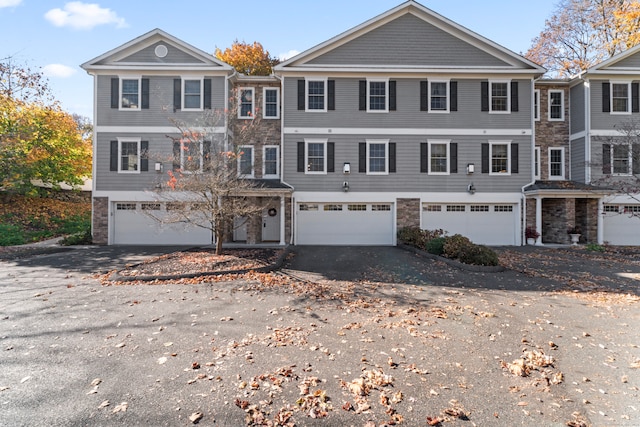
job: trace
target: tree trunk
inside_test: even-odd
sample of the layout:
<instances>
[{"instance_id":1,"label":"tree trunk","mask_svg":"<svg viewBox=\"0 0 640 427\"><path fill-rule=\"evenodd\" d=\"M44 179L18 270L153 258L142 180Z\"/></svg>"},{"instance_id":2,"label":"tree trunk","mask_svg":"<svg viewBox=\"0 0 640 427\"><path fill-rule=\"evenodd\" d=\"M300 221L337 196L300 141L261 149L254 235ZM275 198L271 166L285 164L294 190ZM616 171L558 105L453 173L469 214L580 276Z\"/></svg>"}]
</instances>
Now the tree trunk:
<instances>
[{"instance_id":1,"label":"tree trunk","mask_svg":"<svg viewBox=\"0 0 640 427\"><path fill-rule=\"evenodd\" d=\"M216 225L215 233L216 241L216 255L221 255L222 253L222 245L224 232L221 221L218 221Z\"/></svg>"}]
</instances>

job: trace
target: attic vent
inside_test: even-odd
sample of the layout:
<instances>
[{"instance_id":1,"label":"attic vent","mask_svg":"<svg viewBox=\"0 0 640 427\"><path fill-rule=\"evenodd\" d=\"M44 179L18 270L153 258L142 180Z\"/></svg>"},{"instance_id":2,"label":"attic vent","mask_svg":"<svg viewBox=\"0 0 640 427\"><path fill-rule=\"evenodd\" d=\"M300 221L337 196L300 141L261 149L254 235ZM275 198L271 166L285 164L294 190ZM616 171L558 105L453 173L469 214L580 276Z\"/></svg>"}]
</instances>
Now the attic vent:
<instances>
[{"instance_id":1,"label":"attic vent","mask_svg":"<svg viewBox=\"0 0 640 427\"><path fill-rule=\"evenodd\" d=\"M160 58L164 58L167 55L168 51L168 50L166 46L161 44L155 47L155 55Z\"/></svg>"}]
</instances>

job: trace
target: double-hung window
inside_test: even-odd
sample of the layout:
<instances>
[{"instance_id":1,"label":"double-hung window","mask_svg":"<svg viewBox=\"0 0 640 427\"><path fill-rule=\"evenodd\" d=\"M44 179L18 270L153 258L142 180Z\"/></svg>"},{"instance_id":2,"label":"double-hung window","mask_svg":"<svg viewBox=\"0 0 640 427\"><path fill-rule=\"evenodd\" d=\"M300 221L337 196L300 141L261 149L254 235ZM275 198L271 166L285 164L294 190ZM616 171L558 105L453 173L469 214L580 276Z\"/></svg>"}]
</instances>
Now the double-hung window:
<instances>
[{"instance_id":1,"label":"double-hung window","mask_svg":"<svg viewBox=\"0 0 640 427\"><path fill-rule=\"evenodd\" d=\"M239 94L238 107L238 118L246 119L250 119L254 118L255 111L254 106L254 88L247 87L239 88L238 96Z\"/></svg>"},{"instance_id":2,"label":"double-hung window","mask_svg":"<svg viewBox=\"0 0 640 427\"><path fill-rule=\"evenodd\" d=\"M319 80L308 79L306 82L306 111L327 112L327 79L317 79Z\"/></svg>"},{"instance_id":3,"label":"double-hung window","mask_svg":"<svg viewBox=\"0 0 640 427\"><path fill-rule=\"evenodd\" d=\"M541 151L541 147L537 146L536 146L534 150L534 179L539 180L541 179L540 159Z\"/></svg>"},{"instance_id":4,"label":"double-hung window","mask_svg":"<svg viewBox=\"0 0 640 427\"><path fill-rule=\"evenodd\" d=\"M183 107L183 110L203 110L203 79L183 79L182 83L183 85L182 91L183 97L182 103Z\"/></svg>"},{"instance_id":5,"label":"double-hung window","mask_svg":"<svg viewBox=\"0 0 640 427\"><path fill-rule=\"evenodd\" d=\"M449 112L449 98L448 94L449 90L449 81L435 81L429 80L429 112Z\"/></svg>"},{"instance_id":6,"label":"double-hung window","mask_svg":"<svg viewBox=\"0 0 640 427\"><path fill-rule=\"evenodd\" d=\"M628 82L611 82L611 112L621 114L627 114L631 112L630 104L631 84Z\"/></svg>"},{"instance_id":7,"label":"double-hung window","mask_svg":"<svg viewBox=\"0 0 640 427\"><path fill-rule=\"evenodd\" d=\"M278 119L280 116L280 107L279 102L280 96L280 92L279 88L275 88L263 87L263 118L268 119Z\"/></svg>"},{"instance_id":8,"label":"double-hung window","mask_svg":"<svg viewBox=\"0 0 640 427\"><path fill-rule=\"evenodd\" d=\"M368 98L367 109L368 112L389 112L388 84L388 80L367 80L367 100Z\"/></svg>"},{"instance_id":9,"label":"double-hung window","mask_svg":"<svg viewBox=\"0 0 640 427\"><path fill-rule=\"evenodd\" d=\"M306 174L327 174L327 139L305 139L305 164L307 165Z\"/></svg>"},{"instance_id":10,"label":"double-hung window","mask_svg":"<svg viewBox=\"0 0 640 427\"><path fill-rule=\"evenodd\" d=\"M510 143L494 142L489 142L490 151L489 155L490 165L490 175L506 175L510 174Z\"/></svg>"},{"instance_id":11,"label":"double-hung window","mask_svg":"<svg viewBox=\"0 0 640 427\"><path fill-rule=\"evenodd\" d=\"M550 121L564 121L564 91L560 90L549 90L548 95L548 117Z\"/></svg>"},{"instance_id":12,"label":"double-hung window","mask_svg":"<svg viewBox=\"0 0 640 427\"><path fill-rule=\"evenodd\" d=\"M389 142L388 140L367 140L367 174L375 174L384 175L388 174Z\"/></svg>"},{"instance_id":13,"label":"double-hung window","mask_svg":"<svg viewBox=\"0 0 640 427\"><path fill-rule=\"evenodd\" d=\"M249 145L239 146L238 161L238 174L243 178L254 178L254 147Z\"/></svg>"},{"instance_id":14,"label":"double-hung window","mask_svg":"<svg viewBox=\"0 0 640 427\"><path fill-rule=\"evenodd\" d=\"M140 110L141 106L140 102L141 96L140 90L141 90L141 78L121 78L120 83L121 92L120 97L120 110Z\"/></svg>"},{"instance_id":15,"label":"double-hung window","mask_svg":"<svg viewBox=\"0 0 640 427\"><path fill-rule=\"evenodd\" d=\"M504 81L489 81L489 102L490 112L497 113L508 113L510 104L510 82Z\"/></svg>"},{"instance_id":16,"label":"double-hung window","mask_svg":"<svg viewBox=\"0 0 640 427\"><path fill-rule=\"evenodd\" d=\"M428 150L429 168L428 173L434 175L445 175L449 174L449 141L428 141Z\"/></svg>"},{"instance_id":17,"label":"double-hung window","mask_svg":"<svg viewBox=\"0 0 640 427\"><path fill-rule=\"evenodd\" d=\"M140 173L140 148L141 143L140 139L130 139L118 138L119 151L118 156L119 161L118 168L118 172L131 173Z\"/></svg>"},{"instance_id":18,"label":"double-hung window","mask_svg":"<svg viewBox=\"0 0 640 427\"><path fill-rule=\"evenodd\" d=\"M548 159L549 157L549 180L562 180L565 178L564 167L564 148L555 148L551 147L553 148L549 148Z\"/></svg>"},{"instance_id":19,"label":"double-hung window","mask_svg":"<svg viewBox=\"0 0 640 427\"><path fill-rule=\"evenodd\" d=\"M268 145L263 147L263 169L262 174L265 179L275 178L279 178L279 146Z\"/></svg>"},{"instance_id":20,"label":"double-hung window","mask_svg":"<svg viewBox=\"0 0 640 427\"><path fill-rule=\"evenodd\" d=\"M614 175L622 176L626 176L631 175L632 153L631 146L628 144L617 144L611 146L611 152L612 160L611 158L612 171Z\"/></svg>"},{"instance_id":21,"label":"double-hung window","mask_svg":"<svg viewBox=\"0 0 640 427\"><path fill-rule=\"evenodd\" d=\"M538 89L534 90L534 120L539 122L540 118L540 91L541 90Z\"/></svg>"}]
</instances>

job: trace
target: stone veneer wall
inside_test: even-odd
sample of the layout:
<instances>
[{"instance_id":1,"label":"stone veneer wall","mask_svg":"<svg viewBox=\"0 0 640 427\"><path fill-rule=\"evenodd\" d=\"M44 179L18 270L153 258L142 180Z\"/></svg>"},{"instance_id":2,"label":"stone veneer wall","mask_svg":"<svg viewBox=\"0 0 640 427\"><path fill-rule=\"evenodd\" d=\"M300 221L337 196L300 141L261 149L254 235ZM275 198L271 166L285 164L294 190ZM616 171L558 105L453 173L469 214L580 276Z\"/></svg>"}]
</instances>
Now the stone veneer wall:
<instances>
[{"instance_id":1,"label":"stone veneer wall","mask_svg":"<svg viewBox=\"0 0 640 427\"><path fill-rule=\"evenodd\" d=\"M548 148L553 147L565 147L564 162L565 180L569 179L569 117L569 90L567 85L545 85L536 85L536 88L540 90L540 120L535 122L535 143L536 147L540 147L540 179L545 180L549 179L548 158L549 157ZM549 121L548 116L548 90L564 90L564 121Z\"/></svg>"},{"instance_id":2,"label":"stone veneer wall","mask_svg":"<svg viewBox=\"0 0 640 427\"><path fill-rule=\"evenodd\" d=\"M570 237L567 233L567 229L575 225L576 211L575 199L555 199L550 198L542 200L542 214L543 218L542 243L548 243L567 244L571 242Z\"/></svg>"},{"instance_id":3,"label":"stone veneer wall","mask_svg":"<svg viewBox=\"0 0 640 427\"><path fill-rule=\"evenodd\" d=\"M421 211L420 206L420 199L406 199L397 199L397 229L399 230L404 227L420 227L420 215Z\"/></svg>"},{"instance_id":4,"label":"stone veneer wall","mask_svg":"<svg viewBox=\"0 0 640 427\"><path fill-rule=\"evenodd\" d=\"M576 199L575 216L576 223L582 228L582 235L580 239L580 243L597 243L598 204L597 199Z\"/></svg>"},{"instance_id":5,"label":"stone veneer wall","mask_svg":"<svg viewBox=\"0 0 640 427\"><path fill-rule=\"evenodd\" d=\"M100 245L108 245L108 220L109 216L108 201L108 197L93 197L92 216L92 238L93 244Z\"/></svg>"}]
</instances>

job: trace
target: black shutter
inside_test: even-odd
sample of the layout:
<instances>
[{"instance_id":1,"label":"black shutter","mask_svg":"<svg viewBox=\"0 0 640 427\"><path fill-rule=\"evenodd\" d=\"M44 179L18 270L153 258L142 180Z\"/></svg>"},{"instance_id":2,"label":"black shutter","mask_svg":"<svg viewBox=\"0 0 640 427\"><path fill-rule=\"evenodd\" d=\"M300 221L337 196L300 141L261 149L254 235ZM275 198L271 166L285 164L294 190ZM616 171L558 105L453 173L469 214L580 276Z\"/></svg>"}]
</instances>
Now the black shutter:
<instances>
[{"instance_id":1,"label":"black shutter","mask_svg":"<svg viewBox=\"0 0 640 427\"><path fill-rule=\"evenodd\" d=\"M327 172L335 172L335 143L333 142L328 142L327 145Z\"/></svg>"},{"instance_id":2,"label":"black shutter","mask_svg":"<svg viewBox=\"0 0 640 427\"><path fill-rule=\"evenodd\" d=\"M328 95L328 110L335 110L335 80L328 80L328 85L327 89Z\"/></svg>"},{"instance_id":3,"label":"black shutter","mask_svg":"<svg viewBox=\"0 0 640 427\"><path fill-rule=\"evenodd\" d=\"M297 145L297 172L306 172L305 159L305 142L298 142Z\"/></svg>"},{"instance_id":4,"label":"black shutter","mask_svg":"<svg viewBox=\"0 0 640 427\"><path fill-rule=\"evenodd\" d=\"M204 109L212 109L212 80L210 79L204 79Z\"/></svg>"},{"instance_id":5,"label":"black shutter","mask_svg":"<svg viewBox=\"0 0 640 427\"><path fill-rule=\"evenodd\" d=\"M518 82L516 81L512 81L511 84L511 112L518 112L519 110L518 88Z\"/></svg>"},{"instance_id":6,"label":"black shutter","mask_svg":"<svg viewBox=\"0 0 640 427\"><path fill-rule=\"evenodd\" d=\"M519 172L519 147L517 143L512 143L511 146L511 171L509 171L513 174L518 174Z\"/></svg>"},{"instance_id":7,"label":"black shutter","mask_svg":"<svg viewBox=\"0 0 640 427\"><path fill-rule=\"evenodd\" d=\"M298 81L298 110L305 110L305 93L306 89L305 80L301 79L299 80Z\"/></svg>"},{"instance_id":8,"label":"black shutter","mask_svg":"<svg viewBox=\"0 0 640 427\"><path fill-rule=\"evenodd\" d=\"M367 144L365 143L359 143L359 172L362 173L366 173L367 169L366 164L366 154Z\"/></svg>"},{"instance_id":9,"label":"black shutter","mask_svg":"<svg viewBox=\"0 0 640 427\"><path fill-rule=\"evenodd\" d=\"M612 171L611 170L611 145L609 144L603 144L603 152L602 173L605 175L610 175Z\"/></svg>"},{"instance_id":10,"label":"black shutter","mask_svg":"<svg viewBox=\"0 0 640 427\"><path fill-rule=\"evenodd\" d=\"M458 92L457 81L451 81L450 84L450 111L454 112L459 110L458 109Z\"/></svg>"},{"instance_id":11,"label":"black shutter","mask_svg":"<svg viewBox=\"0 0 640 427\"><path fill-rule=\"evenodd\" d=\"M141 107L143 109L149 109L149 100L150 96L149 91L149 79L145 78L142 79L141 96L142 94Z\"/></svg>"},{"instance_id":12,"label":"black shutter","mask_svg":"<svg viewBox=\"0 0 640 427\"><path fill-rule=\"evenodd\" d=\"M389 81L389 111L396 111L396 81Z\"/></svg>"},{"instance_id":13,"label":"black shutter","mask_svg":"<svg viewBox=\"0 0 640 427\"><path fill-rule=\"evenodd\" d=\"M458 173L458 144L456 143L451 143L449 144L450 156L450 173Z\"/></svg>"},{"instance_id":14,"label":"black shutter","mask_svg":"<svg viewBox=\"0 0 640 427\"><path fill-rule=\"evenodd\" d=\"M149 170L149 141L141 141L140 165L140 169L143 173Z\"/></svg>"},{"instance_id":15,"label":"black shutter","mask_svg":"<svg viewBox=\"0 0 640 427\"><path fill-rule=\"evenodd\" d=\"M389 173L396 173L396 143L391 142L388 144L389 158Z\"/></svg>"},{"instance_id":16,"label":"black shutter","mask_svg":"<svg viewBox=\"0 0 640 427\"><path fill-rule=\"evenodd\" d=\"M420 111L428 111L428 82L429 81L425 80L424 81L420 81Z\"/></svg>"},{"instance_id":17,"label":"black shutter","mask_svg":"<svg viewBox=\"0 0 640 427\"><path fill-rule=\"evenodd\" d=\"M110 171L118 171L118 141L116 140L114 141L110 141Z\"/></svg>"},{"instance_id":18,"label":"black shutter","mask_svg":"<svg viewBox=\"0 0 640 427\"><path fill-rule=\"evenodd\" d=\"M602 112L609 112L611 111L610 104L610 83L608 82L603 82L602 85Z\"/></svg>"},{"instance_id":19,"label":"black shutter","mask_svg":"<svg viewBox=\"0 0 640 427\"><path fill-rule=\"evenodd\" d=\"M631 84L632 96L632 112L636 113L640 111L640 84L638 83L633 83Z\"/></svg>"},{"instance_id":20,"label":"black shutter","mask_svg":"<svg viewBox=\"0 0 640 427\"><path fill-rule=\"evenodd\" d=\"M203 165L203 170L206 171L210 171L212 166L211 159L211 141L207 140L203 141L203 157L202 161Z\"/></svg>"},{"instance_id":21,"label":"black shutter","mask_svg":"<svg viewBox=\"0 0 640 427\"><path fill-rule=\"evenodd\" d=\"M420 172L423 173L428 173L428 143L420 143Z\"/></svg>"},{"instance_id":22,"label":"black shutter","mask_svg":"<svg viewBox=\"0 0 640 427\"><path fill-rule=\"evenodd\" d=\"M489 173L490 168L489 167L489 143L482 143L481 146L481 173Z\"/></svg>"},{"instance_id":23,"label":"black shutter","mask_svg":"<svg viewBox=\"0 0 640 427\"><path fill-rule=\"evenodd\" d=\"M485 81L481 82L481 111L489 111L489 83Z\"/></svg>"},{"instance_id":24,"label":"black shutter","mask_svg":"<svg viewBox=\"0 0 640 427\"><path fill-rule=\"evenodd\" d=\"M361 111L365 111L367 110L366 106L367 102L366 98L367 86L367 81L365 80L360 80L359 83L359 110Z\"/></svg>"},{"instance_id":25,"label":"black shutter","mask_svg":"<svg viewBox=\"0 0 640 427\"><path fill-rule=\"evenodd\" d=\"M635 176L636 175L640 174L640 144L638 143L633 143L632 146L632 172Z\"/></svg>"},{"instance_id":26,"label":"black shutter","mask_svg":"<svg viewBox=\"0 0 640 427\"><path fill-rule=\"evenodd\" d=\"M181 87L182 83L181 79L174 79L174 94L173 98L174 110L180 110L181 108Z\"/></svg>"},{"instance_id":27,"label":"black shutter","mask_svg":"<svg viewBox=\"0 0 640 427\"><path fill-rule=\"evenodd\" d=\"M119 78L112 78L111 81L111 108L119 108Z\"/></svg>"},{"instance_id":28,"label":"black shutter","mask_svg":"<svg viewBox=\"0 0 640 427\"><path fill-rule=\"evenodd\" d=\"M176 171L180 169L181 161L181 145L179 141L174 141L173 144L173 162L172 166L174 171Z\"/></svg>"}]
</instances>

